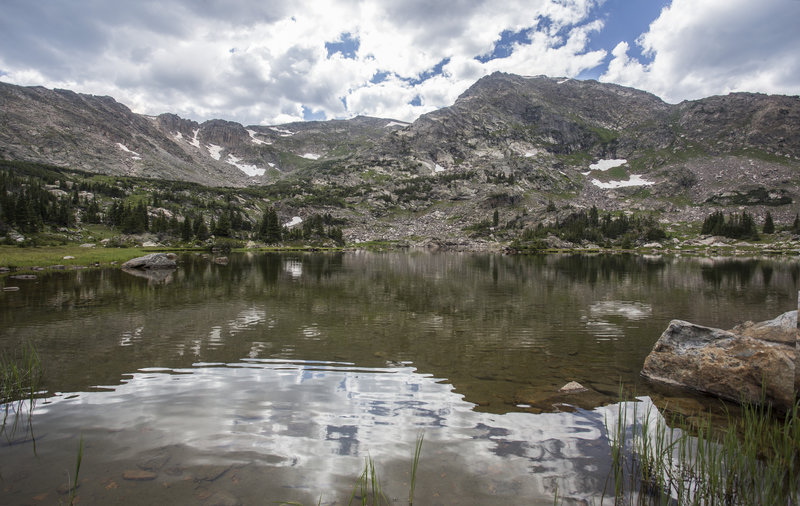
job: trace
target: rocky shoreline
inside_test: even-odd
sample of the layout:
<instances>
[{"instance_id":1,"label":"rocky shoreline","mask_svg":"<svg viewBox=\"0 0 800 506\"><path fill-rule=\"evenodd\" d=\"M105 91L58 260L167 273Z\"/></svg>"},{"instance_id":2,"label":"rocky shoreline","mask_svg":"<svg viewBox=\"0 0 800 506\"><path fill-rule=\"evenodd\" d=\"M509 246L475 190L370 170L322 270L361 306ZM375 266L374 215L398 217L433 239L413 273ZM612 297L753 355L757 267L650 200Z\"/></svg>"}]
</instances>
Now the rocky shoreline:
<instances>
[{"instance_id":1,"label":"rocky shoreline","mask_svg":"<svg viewBox=\"0 0 800 506\"><path fill-rule=\"evenodd\" d=\"M646 378L654 382L701 392L735 402L761 403L766 402L784 409L791 409L797 398L798 388L796 369L798 340L797 311L789 311L771 320L757 323L749 322L739 325L728 331L674 319L658 340L645 360L641 374Z\"/></svg>"}]
</instances>

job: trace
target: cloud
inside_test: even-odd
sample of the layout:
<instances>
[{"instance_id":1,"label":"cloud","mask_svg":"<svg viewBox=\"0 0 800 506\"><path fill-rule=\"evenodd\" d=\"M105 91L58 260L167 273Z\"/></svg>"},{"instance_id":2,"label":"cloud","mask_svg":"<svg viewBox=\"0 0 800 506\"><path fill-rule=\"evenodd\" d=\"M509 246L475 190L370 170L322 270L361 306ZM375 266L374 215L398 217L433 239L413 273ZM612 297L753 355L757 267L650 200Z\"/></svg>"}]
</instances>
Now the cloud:
<instances>
[{"instance_id":1,"label":"cloud","mask_svg":"<svg viewBox=\"0 0 800 506\"><path fill-rule=\"evenodd\" d=\"M242 0L107 2L103 0L78 0L68 3L57 0L6 0L0 20L0 67L3 81L18 84L68 88L79 92L109 95L145 115L171 112L200 121L213 118L229 119L246 124L271 124L301 119L310 111L330 119L366 114L410 121L425 112L448 105L478 78L497 70L523 74L545 74L574 77L601 64L607 52L586 49L591 35L602 28L602 23L587 17L600 0L509 0L501 7L488 0L457 0L449 3L412 0L406 2L281 0L270 1ZM490 54L501 41L508 46L497 58L481 62L476 57ZM629 61L623 72L630 80L637 77L635 62ZM503 42L503 33L524 33L525 38ZM653 37L654 51L660 51L660 42ZM372 82L376 72L387 78Z\"/></svg>"},{"instance_id":2,"label":"cloud","mask_svg":"<svg viewBox=\"0 0 800 506\"><path fill-rule=\"evenodd\" d=\"M607 70L600 79L650 91L671 102L739 91L753 91L782 94L796 94L800 88L800 60L797 56L797 49L800 45L800 32L797 28L797 21L800 17L800 2L793 0L766 0L755 2L748 0L673 0L672 4L664 10L637 42L650 61L642 62L629 56L630 48L627 43L620 43L612 50L612 57Z\"/></svg>"}]
</instances>

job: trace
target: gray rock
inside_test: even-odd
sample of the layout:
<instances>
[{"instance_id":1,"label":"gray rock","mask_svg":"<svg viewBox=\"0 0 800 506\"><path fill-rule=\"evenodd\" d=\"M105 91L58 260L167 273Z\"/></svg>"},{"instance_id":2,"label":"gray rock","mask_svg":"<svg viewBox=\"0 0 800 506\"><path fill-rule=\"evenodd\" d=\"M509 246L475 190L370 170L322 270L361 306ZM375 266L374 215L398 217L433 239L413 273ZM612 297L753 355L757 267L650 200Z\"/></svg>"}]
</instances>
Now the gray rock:
<instances>
[{"instance_id":1,"label":"gray rock","mask_svg":"<svg viewBox=\"0 0 800 506\"><path fill-rule=\"evenodd\" d=\"M731 332L745 336L768 341L792 345L794 345L797 335L797 310L784 313L772 320L756 323L749 321L735 327L731 331Z\"/></svg>"},{"instance_id":2,"label":"gray rock","mask_svg":"<svg viewBox=\"0 0 800 506\"><path fill-rule=\"evenodd\" d=\"M177 268L176 255L171 253L153 253L144 256L132 259L122 264L122 269L142 269L146 270L161 269L172 269Z\"/></svg>"},{"instance_id":3,"label":"gray rock","mask_svg":"<svg viewBox=\"0 0 800 506\"><path fill-rule=\"evenodd\" d=\"M794 341L790 344L771 341L720 329L702 326L679 320L672 320L645 360L641 375L653 381L700 391L733 401L760 402L763 384L765 400L784 407L791 407L794 397L794 366L795 356ZM781 327L789 317L783 315L777 319L748 326L751 334L758 335L757 329ZM769 324L780 320L780 325Z\"/></svg>"},{"instance_id":4,"label":"gray rock","mask_svg":"<svg viewBox=\"0 0 800 506\"><path fill-rule=\"evenodd\" d=\"M588 391L589 390L579 383L574 381L570 381L558 390L562 393L579 393Z\"/></svg>"}]
</instances>

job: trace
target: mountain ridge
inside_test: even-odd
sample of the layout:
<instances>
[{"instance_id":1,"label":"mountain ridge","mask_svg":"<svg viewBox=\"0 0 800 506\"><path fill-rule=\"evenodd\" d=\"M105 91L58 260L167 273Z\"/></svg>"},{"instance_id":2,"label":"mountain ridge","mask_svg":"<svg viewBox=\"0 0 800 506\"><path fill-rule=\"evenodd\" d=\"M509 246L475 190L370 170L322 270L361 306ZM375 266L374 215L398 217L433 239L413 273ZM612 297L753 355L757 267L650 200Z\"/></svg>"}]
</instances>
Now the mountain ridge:
<instances>
[{"instance_id":1,"label":"mountain ridge","mask_svg":"<svg viewBox=\"0 0 800 506\"><path fill-rule=\"evenodd\" d=\"M289 216L323 212L350 223L349 239L421 237L463 237L492 210L498 208L501 220L521 227L560 217L573 210L596 206L602 210L651 213L666 222L697 221L714 209L740 210L743 205L762 213L768 207L779 220L795 215L800 185L800 97L736 92L672 105L647 92L612 84L542 76L527 77L497 73L481 78L457 98L453 105L420 116L414 123L361 116L346 120L298 122L271 126L241 124L216 118L201 123L169 113L153 116L138 115L112 98L0 83L0 158L48 163L103 174L196 182L207 186L268 187L277 206Z\"/></svg>"}]
</instances>

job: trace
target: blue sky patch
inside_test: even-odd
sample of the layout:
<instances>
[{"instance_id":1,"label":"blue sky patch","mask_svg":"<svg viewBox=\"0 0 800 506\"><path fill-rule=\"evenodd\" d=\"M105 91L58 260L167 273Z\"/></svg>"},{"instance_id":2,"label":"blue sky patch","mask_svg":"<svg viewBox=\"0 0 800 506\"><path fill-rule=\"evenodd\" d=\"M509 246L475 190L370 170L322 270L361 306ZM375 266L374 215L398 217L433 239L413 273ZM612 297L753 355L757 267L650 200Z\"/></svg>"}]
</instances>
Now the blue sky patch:
<instances>
[{"instance_id":1,"label":"blue sky patch","mask_svg":"<svg viewBox=\"0 0 800 506\"><path fill-rule=\"evenodd\" d=\"M303 119L306 121L323 121L327 119L324 111L314 111L303 104L302 107Z\"/></svg>"},{"instance_id":2,"label":"blue sky patch","mask_svg":"<svg viewBox=\"0 0 800 506\"><path fill-rule=\"evenodd\" d=\"M369 81L373 84L378 84L387 80L388 76L391 75L391 72L383 71L377 71Z\"/></svg>"},{"instance_id":3,"label":"blue sky patch","mask_svg":"<svg viewBox=\"0 0 800 506\"><path fill-rule=\"evenodd\" d=\"M582 72L577 78L582 79L596 79L607 70L607 66L612 57L611 52L619 42L627 42L629 47L628 55L644 64L651 62L653 57L643 55L640 47L636 44L636 40L644 33L648 31L650 25L660 14L663 8L670 4L670 0L641 1L637 0L607 0L593 10L590 14L590 19L601 19L605 22L602 31L590 33L587 51L604 49L609 53L601 66Z\"/></svg>"},{"instance_id":4,"label":"blue sky patch","mask_svg":"<svg viewBox=\"0 0 800 506\"><path fill-rule=\"evenodd\" d=\"M438 75L442 75L443 71L443 67L451 61L449 57L442 60L435 65L431 68L420 73L417 78L399 78L412 86L415 86L422 83L427 80Z\"/></svg>"},{"instance_id":5,"label":"blue sky patch","mask_svg":"<svg viewBox=\"0 0 800 506\"><path fill-rule=\"evenodd\" d=\"M345 32L340 35L340 40L333 42L325 42L325 47L327 51L327 58L330 58L334 54L341 53L344 58L352 59L356 59L356 54L360 46L360 41L358 37L353 37L351 33Z\"/></svg>"},{"instance_id":6,"label":"blue sky patch","mask_svg":"<svg viewBox=\"0 0 800 506\"><path fill-rule=\"evenodd\" d=\"M420 95L416 95L409 103L409 105L416 106L420 106L422 105L422 101Z\"/></svg>"},{"instance_id":7,"label":"blue sky patch","mask_svg":"<svg viewBox=\"0 0 800 506\"><path fill-rule=\"evenodd\" d=\"M492 51L488 54L476 56L475 60L484 63L499 58L506 58L512 54L514 44L530 44L532 41L530 37L531 28L527 28L516 32L505 30L500 33L500 40L496 42Z\"/></svg>"}]
</instances>

